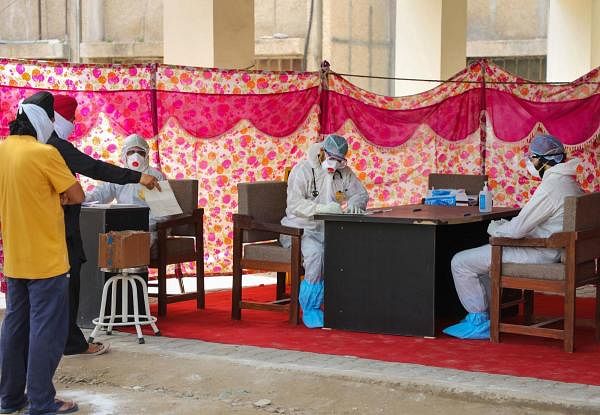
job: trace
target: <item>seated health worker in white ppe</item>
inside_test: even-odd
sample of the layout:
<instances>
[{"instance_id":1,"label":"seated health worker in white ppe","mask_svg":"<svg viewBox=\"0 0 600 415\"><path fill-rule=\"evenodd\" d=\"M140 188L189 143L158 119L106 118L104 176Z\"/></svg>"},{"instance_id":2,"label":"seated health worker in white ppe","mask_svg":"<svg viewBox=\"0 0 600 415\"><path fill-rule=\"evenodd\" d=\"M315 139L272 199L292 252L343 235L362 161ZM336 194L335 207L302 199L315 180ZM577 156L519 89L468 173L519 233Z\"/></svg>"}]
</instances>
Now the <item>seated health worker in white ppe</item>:
<instances>
[{"instance_id":1,"label":"seated health worker in white ppe","mask_svg":"<svg viewBox=\"0 0 600 415\"><path fill-rule=\"evenodd\" d=\"M328 135L324 141L312 144L307 151L307 157L294 166L288 179L286 216L280 222L285 226L304 229L301 244L305 274L300 286L299 300L303 313L303 323L310 328L323 327L323 313L322 309L324 288L323 277L324 233L323 222L315 220L313 216L318 213L348 213L357 214L364 213L369 199L368 193L356 176L348 166L345 157L349 148L346 139L338 135ZM290 238L283 235L280 241L285 248L292 244ZM342 203L346 203L345 212L342 209Z\"/></svg>"},{"instance_id":2,"label":"seated health worker in white ppe","mask_svg":"<svg viewBox=\"0 0 600 415\"><path fill-rule=\"evenodd\" d=\"M111 183L102 183L91 192L86 194L85 202L109 203L116 199L117 203L124 204L131 204L146 207L148 206L143 197L143 187L138 183L134 183L122 185ZM121 160L124 166L132 170L138 171L142 173L154 176L159 180L165 180L163 173L149 166L149 146L145 139L135 133L126 137L122 151ZM156 224L157 220L150 212L149 221L149 229L151 232L151 241L152 247L155 251L156 233Z\"/></svg>"},{"instance_id":3,"label":"seated health worker in white ppe","mask_svg":"<svg viewBox=\"0 0 600 415\"><path fill-rule=\"evenodd\" d=\"M488 233L493 237L524 238L545 238L556 232L563 231L564 197L578 195L584 193L576 181L576 170L579 160L573 159L567 161L564 147L560 141L551 135L536 135L530 144L526 162L529 173L542 181L531 198L516 217L509 221L503 220L490 222ZM490 339L490 324L488 310L491 282L489 273L491 264L491 249L490 244L456 253L451 262L451 268L456 289L461 302L468 313L464 320L443 330L445 334L464 339ZM503 249L503 261L515 263L540 263L559 262L561 254L560 249L507 247Z\"/></svg>"}]
</instances>

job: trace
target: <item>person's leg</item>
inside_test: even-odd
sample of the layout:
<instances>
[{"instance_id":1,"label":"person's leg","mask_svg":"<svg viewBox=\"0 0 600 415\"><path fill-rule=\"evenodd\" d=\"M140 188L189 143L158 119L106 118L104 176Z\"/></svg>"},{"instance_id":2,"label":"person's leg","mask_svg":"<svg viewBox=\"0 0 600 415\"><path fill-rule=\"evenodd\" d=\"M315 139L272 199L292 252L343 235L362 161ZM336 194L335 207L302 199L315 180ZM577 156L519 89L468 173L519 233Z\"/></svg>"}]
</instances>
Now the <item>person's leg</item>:
<instances>
[{"instance_id":1,"label":"person's leg","mask_svg":"<svg viewBox=\"0 0 600 415\"><path fill-rule=\"evenodd\" d=\"M443 332L454 337L474 339L489 339L489 317L488 313L489 295L489 272L491 260L491 248L489 244L479 247L459 252L452 258L451 269L456 289L461 303L468 313L465 319L457 324L446 328Z\"/></svg>"},{"instance_id":2,"label":"person's leg","mask_svg":"<svg viewBox=\"0 0 600 415\"><path fill-rule=\"evenodd\" d=\"M81 354L87 351L89 346L85 337L77 324L80 293L80 277L81 263L79 260L71 261L71 263L69 282L69 329L66 346L64 352L65 355Z\"/></svg>"},{"instance_id":3,"label":"person's leg","mask_svg":"<svg viewBox=\"0 0 600 415\"><path fill-rule=\"evenodd\" d=\"M302 318L305 325L310 328L314 328L323 327L324 321L323 311L321 307L323 303L324 293L323 273L324 241L324 236L322 232L305 230L302 239L301 248L304 261L305 276L300 286L299 300L303 313Z\"/></svg>"},{"instance_id":4,"label":"person's leg","mask_svg":"<svg viewBox=\"0 0 600 415\"><path fill-rule=\"evenodd\" d=\"M55 277L30 281L28 285L31 308L30 315L30 330L28 364L27 383L28 396L30 401L30 415L37 415L56 411L58 406L55 400L55 391L52 381L55 372L64 350L68 332L69 313L68 300L68 278L64 275Z\"/></svg>"},{"instance_id":5,"label":"person's leg","mask_svg":"<svg viewBox=\"0 0 600 415\"><path fill-rule=\"evenodd\" d=\"M451 269L457 293L462 304L468 313L473 313L486 312L488 308L488 301L486 293L485 285L479 278L489 275L491 259L491 245L485 245L480 247L459 252L452 258L451 265Z\"/></svg>"},{"instance_id":6,"label":"person's leg","mask_svg":"<svg viewBox=\"0 0 600 415\"><path fill-rule=\"evenodd\" d=\"M11 409L19 410L27 404L27 399L25 395L29 333L29 301L26 280L7 278L8 291L6 299L6 309L0 337L0 355L1 367L0 388L1 408L7 411Z\"/></svg>"}]
</instances>

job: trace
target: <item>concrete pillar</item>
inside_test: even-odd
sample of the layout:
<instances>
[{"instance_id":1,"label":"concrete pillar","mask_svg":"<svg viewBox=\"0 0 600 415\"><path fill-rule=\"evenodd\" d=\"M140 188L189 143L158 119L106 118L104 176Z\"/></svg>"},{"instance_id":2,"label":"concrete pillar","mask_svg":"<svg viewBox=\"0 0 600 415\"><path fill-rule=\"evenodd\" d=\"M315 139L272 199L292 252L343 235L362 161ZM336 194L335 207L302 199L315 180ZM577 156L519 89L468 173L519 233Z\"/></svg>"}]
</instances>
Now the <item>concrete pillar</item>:
<instances>
[{"instance_id":1,"label":"concrete pillar","mask_svg":"<svg viewBox=\"0 0 600 415\"><path fill-rule=\"evenodd\" d=\"M80 62L81 25L81 17L80 0L66 0L66 42L68 45L68 61L77 63Z\"/></svg>"},{"instance_id":2,"label":"concrete pillar","mask_svg":"<svg viewBox=\"0 0 600 415\"><path fill-rule=\"evenodd\" d=\"M313 7L311 28L309 36L309 41L306 53L306 66L305 70L310 71L317 71L320 69L322 58L322 47L323 39L322 41L323 25L323 7L322 0L314 0L312 3ZM308 11L307 15L310 20L311 17L310 10L312 1L308 0L307 5Z\"/></svg>"},{"instance_id":3,"label":"concrete pillar","mask_svg":"<svg viewBox=\"0 0 600 415\"><path fill-rule=\"evenodd\" d=\"M600 66L600 0L592 0L592 41L591 48L592 52L591 61L591 69Z\"/></svg>"},{"instance_id":4,"label":"concrete pillar","mask_svg":"<svg viewBox=\"0 0 600 415\"><path fill-rule=\"evenodd\" d=\"M82 22L82 42L100 42L104 41L105 28L104 27L104 0L88 0L81 4Z\"/></svg>"},{"instance_id":5,"label":"concrete pillar","mask_svg":"<svg viewBox=\"0 0 600 415\"><path fill-rule=\"evenodd\" d=\"M163 3L163 16L164 62L168 64L241 69L252 66L254 62L254 0L170 0Z\"/></svg>"},{"instance_id":6,"label":"concrete pillar","mask_svg":"<svg viewBox=\"0 0 600 415\"><path fill-rule=\"evenodd\" d=\"M445 79L464 68L466 64L466 32L467 0L396 0L395 76L395 77L427 79ZM394 91L395 96L409 95L417 93L433 88L437 83L401 81L396 81Z\"/></svg>"},{"instance_id":7,"label":"concrete pillar","mask_svg":"<svg viewBox=\"0 0 600 415\"><path fill-rule=\"evenodd\" d=\"M600 64L600 4L600 0L550 0L548 16L547 67L547 80L555 82L571 81L583 75Z\"/></svg>"}]
</instances>

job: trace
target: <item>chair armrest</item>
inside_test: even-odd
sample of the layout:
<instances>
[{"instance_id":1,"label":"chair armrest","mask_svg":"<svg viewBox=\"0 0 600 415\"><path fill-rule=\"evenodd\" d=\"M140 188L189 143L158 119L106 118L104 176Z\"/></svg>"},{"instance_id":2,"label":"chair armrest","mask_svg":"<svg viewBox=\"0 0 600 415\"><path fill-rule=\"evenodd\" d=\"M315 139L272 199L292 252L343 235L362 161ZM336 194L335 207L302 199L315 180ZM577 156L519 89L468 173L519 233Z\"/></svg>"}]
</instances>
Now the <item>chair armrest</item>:
<instances>
[{"instance_id":1,"label":"chair armrest","mask_svg":"<svg viewBox=\"0 0 600 415\"><path fill-rule=\"evenodd\" d=\"M548 242L546 247L551 248L563 248L567 247L572 238L574 234L573 232L557 232L548 237Z\"/></svg>"},{"instance_id":2,"label":"chair armrest","mask_svg":"<svg viewBox=\"0 0 600 415\"><path fill-rule=\"evenodd\" d=\"M203 215L204 212L202 208L196 208L191 215L182 215L165 220L166 221L157 222L157 230L165 230L176 226L183 225L193 224L199 221L202 221Z\"/></svg>"},{"instance_id":3,"label":"chair armrest","mask_svg":"<svg viewBox=\"0 0 600 415\"><path fill-rule=\"evenodd\" d=\"M234 214L233 217L234 225L243 230L263 231L276 233L286 235L300 237L303 233L303 229L284 226L279 224L259 222L254 220L251 216L239 214Z\"/></svg>"},{"instance_id":4,"label":"chair armrest","mask_svg":"<svg viewBox=\"0 0 600 415\"><path fill-rule=\"evenodd\" d=\"M503 237L490 237L489 240L490 245L495 246L520 247L547 247L548 239L546 238L521 238L519 239Z\"/></svg>"}]
</instances>

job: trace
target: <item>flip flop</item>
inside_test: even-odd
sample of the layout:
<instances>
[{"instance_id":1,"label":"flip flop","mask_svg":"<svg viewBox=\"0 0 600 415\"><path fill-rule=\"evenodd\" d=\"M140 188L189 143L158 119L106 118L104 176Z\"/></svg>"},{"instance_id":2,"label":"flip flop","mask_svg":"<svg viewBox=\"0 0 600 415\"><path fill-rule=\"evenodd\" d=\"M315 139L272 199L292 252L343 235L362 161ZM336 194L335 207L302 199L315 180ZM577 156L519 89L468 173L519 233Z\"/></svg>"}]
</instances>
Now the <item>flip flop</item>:
<instances>
[{"instance_id":1,"label":"flip flop","mask_svg":"<svg viewBox=\"0 0 600 415\"><path fill-rule=\"evenodd\" d=\"M58 407L55 413L58 414L67 414L77 412L79 409L77 403L73 401L67 400L65 400L57 398L56 400L55 398L55 403ZM62 409L60 409L64 407L66 408Z\"/></svg>"},{"instance_id":2,"label":"flip flop","mask_svg":"<svg viewBox=\"0 0 600 415\"><path fill-rule=\"evenodd\" d=\"M89 351L89 349L81 354L82 355L96 356L101 355L107 353L110 349L110 344L108 343L104 344L104 343L97 342L95 343L90 343L94 345L95 345L100 347L94 352Z\"/></svg>"},{"instance_id":3,"label":"flip flop","mask_svg":"<svg viewBox=\"0 0 600 415\"><path fill-rule=\"evenodd\" d=\"M27 396L25 395L22 402L17 405L13 407L7 408L0 408L0 414L11 414L20 411L28 406L29 402Z\"/></svg>"}]
</instances>

